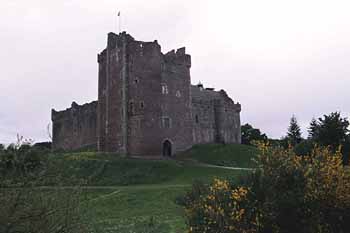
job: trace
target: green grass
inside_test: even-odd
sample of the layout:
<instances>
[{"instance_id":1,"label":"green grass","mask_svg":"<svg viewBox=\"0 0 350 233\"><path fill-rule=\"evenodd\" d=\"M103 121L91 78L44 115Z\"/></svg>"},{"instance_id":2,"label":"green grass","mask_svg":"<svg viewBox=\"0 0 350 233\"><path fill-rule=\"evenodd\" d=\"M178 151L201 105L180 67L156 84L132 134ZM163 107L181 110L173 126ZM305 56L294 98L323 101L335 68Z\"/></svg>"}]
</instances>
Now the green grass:
<instances>
[{"instance_id":1,"label":"green grass","mask_svg":"<svg viewBox=\"0 0 350 233\"><path fill-rule=\"evenodd\" d=\"M90 186L114 186L129 185L152 184L190 184L195 180L200 180L207 181L217 177L228 178L242 173L239 171L233 171L225 169L212 168L208 167L202 167L192 163L187 163L182 161L170 160L151 160L124 158L109 154L98 154L91 152L74 153L56 155L50 159L54 161L53 165L57 171L63 176L61 180L70 186L79 180L84 180Z\"/></svg>"},{"instance_id":2,"label":"green grass","mask_svg":"<svg viewBox=\"0 0 350 233\"><path fill-rule=\"evenodd\" d=\"M252 159L257 155L258 151L256 147L239 144L228 144L224 145L220 144L208 144L206 145L196 145L191 149L181 154L179 158L186 159L193 159L199 162L215 165L224 166L238 167L247 168L254 167L254 163L253 163Z\"/></svg>"},{"instance_id":3,"label":"green grass","mask_svg":"<svg viewBox=\"0 0 350 233\"><path fill-rule=\"evenodd\" d=\"M256 152L255 148L242 145L200 145L178 156L176 160L151 160L123 158L115 154L84 152L57 154L50 156L53 166L52 175L60 173L62 177L62 182L67 185L74 185L79 180L85 180L87 187L82 194L90 201L85 201L83 206L89 225L93 228L92 232L159 233L172 233L185 232L185 222L183 209L175 203L175 199L190 189L193 181L200 180L208 184L214 177L233 180L237 180L240 176L245 175L247 171L232 170L220 168L202 166L193 160L208 164L241 167L252 167L251 159Z\"/></svg>"},{"instance_id":4,"label":"green grass","mask_svg":"<svg viewBox=\"0 0 350 233\"><path fill-rule=\"evenodd\" d=\"M110 232L127 233L131 232L142 233L150 232L165 233L185 232L185 222L183 209L175 203L176 196L184 194L186 187L170 187L163 185L164 186L138 187L122 187L106 191L96 190L91 190L87 191L88 197L91 198L87 207L89 208L88 215L89 222L94 232Z\"/></svg>"}]
</instances>

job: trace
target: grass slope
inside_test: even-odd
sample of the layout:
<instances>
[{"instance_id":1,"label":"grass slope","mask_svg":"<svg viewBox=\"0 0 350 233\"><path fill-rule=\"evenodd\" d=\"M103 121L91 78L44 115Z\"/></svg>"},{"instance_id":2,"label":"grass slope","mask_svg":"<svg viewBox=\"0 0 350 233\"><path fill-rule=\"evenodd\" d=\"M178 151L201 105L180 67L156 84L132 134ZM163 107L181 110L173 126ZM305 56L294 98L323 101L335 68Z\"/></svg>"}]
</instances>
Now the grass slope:
<instances>
[{"instance_id":1,"label":"grass slope","mask_svg":"<svg viewBox=\"0 0 350 233\"><path fill-rule=\"evenodd\" d=\"M179 156L178 160L150 160L122 158L115 154L111 154L88 152L82 152L59 154L53 155L50 159L53 165L52 173L63 171L62 181L68 185L74 184L77 179L86 181L88 187L84 191L85 203L82 208L86 208L87 220L92 227L91 232L106 232L163 233L176 233L185 231L185 222L183 209L175 203L176 197L182 195L189 189L194 180L201 180L208 183L215 177L235 180L247 172L202 166L190 160L196 159L200 162L217 165L251 167L250 159L254 156L255 148L239 145L200 145Z\"/></svg>"},{"instance_id":2,"label":"grass slope","mask_svg":"<svg viewBox=\"0 0 350 233\"><path fill-rule=\"evenodd\" d=\"M179 206L175 204L176 197L183 194L185 191L184 187L174 187L166 185L160 185L148 187L144 186L139 188L132 186L117 188L106 191L96 190L89 190L87 194L90 199L89 204L89 222L92 227L92 232L110 232L127 233L131 232L140 233L154 232L161 233L170 233L185 232L185 222L183 209Z\"/></svg>"},{"instance_id":3,"label":"grass slope","mask_svg":"<svg viewBox=\"0 0 350 233\"><path fill-rule=\"evenodd\" d=\"M199 162L215 165L236 167L249 168L254 167L254 162L253 164L252 159L257 155L258 151L256 147L239 144L228 144L224 145L220 144L207 144L205 145L196 145L191 149L181 154L179 158L186 159L193 159Z\"/></svg>"},{"instance_id":4,"label":"grass slope","mask_svg":"<svg viewBox=\"0 0 350 233\"><path fill-rule=\"evenodd\" d=\"M242 171L234 171L223 169L204 167L191 163L187 163L183 161L171 160L150 160L126 158L122 158L117 155L109 154L102 154L91 152L80 152L78 153L71 153L54 155L51 159L53 165L52 174L59 173L62 175L62 181L68 185L72 185L78 180L84 180L87 185L92 186L113 186L130 185L153 184L190 184L195 180L201 180L205 182L211 180L216 177L228 178L237 177Z\"/></svg>"}]
</instances>

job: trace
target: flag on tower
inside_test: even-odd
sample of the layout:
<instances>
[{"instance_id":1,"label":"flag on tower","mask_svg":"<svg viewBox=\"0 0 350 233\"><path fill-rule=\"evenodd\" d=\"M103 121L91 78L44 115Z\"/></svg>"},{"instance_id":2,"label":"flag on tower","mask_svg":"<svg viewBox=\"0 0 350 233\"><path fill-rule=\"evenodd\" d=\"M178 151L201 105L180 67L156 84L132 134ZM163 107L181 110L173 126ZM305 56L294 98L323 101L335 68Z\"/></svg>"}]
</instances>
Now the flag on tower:
<instances>
[{"instance_id":1,"label":"flag on tower","mask_svg":"<svg viewBox=\"0 0 350 233\"><path fill-rule=\"evenodd\" d=\"M120 12L119 10L117 16L120 16Z\"/></svg>"}]
</instances>

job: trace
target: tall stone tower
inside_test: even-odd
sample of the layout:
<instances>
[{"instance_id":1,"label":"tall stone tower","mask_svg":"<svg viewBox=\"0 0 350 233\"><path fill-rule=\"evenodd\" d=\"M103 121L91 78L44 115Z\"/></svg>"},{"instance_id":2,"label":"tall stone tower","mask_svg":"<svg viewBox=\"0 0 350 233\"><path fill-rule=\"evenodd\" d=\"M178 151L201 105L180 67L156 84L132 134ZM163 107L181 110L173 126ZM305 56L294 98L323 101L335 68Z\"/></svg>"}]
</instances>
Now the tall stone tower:
<instances>
[{"instance_id":1,"label":"tall stone tower","mask_svg":"<svg viewBox=\"0 0 350 233\"><path fill-rule=\"evenodd\" d=\"M110 151L124 154L145 155L171 154L192 147L192 128L190 86L190 75L191 57L185 53L185 47L162 55L160 46L157 41L149 42L136 41L129 35L124 32L119 34L108 33L107 48L98 55L99 70L98 91L97 126L97 146L99 151Z\"/></svg>"}]
</instances>

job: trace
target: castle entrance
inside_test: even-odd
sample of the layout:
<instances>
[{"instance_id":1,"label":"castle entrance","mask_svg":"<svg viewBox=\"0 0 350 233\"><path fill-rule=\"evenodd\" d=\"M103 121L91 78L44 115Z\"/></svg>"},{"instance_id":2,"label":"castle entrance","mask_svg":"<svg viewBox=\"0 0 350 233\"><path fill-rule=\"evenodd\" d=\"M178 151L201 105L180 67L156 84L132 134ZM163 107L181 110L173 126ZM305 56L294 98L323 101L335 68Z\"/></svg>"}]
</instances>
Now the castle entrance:
<instances>
[{"instance_id":1,"label":"castle entrance","mask_svg":"<svg viewBox=\"0 0 350 233\"><path fill-rule=\"evenodd\" d=\"M169 140L165 140L163 143L163 156L170 157L172 154L172 145L170 141Z\"/></svg>"}]
</instances>

